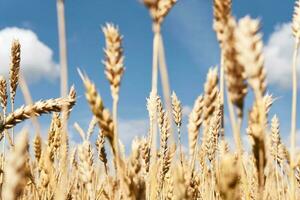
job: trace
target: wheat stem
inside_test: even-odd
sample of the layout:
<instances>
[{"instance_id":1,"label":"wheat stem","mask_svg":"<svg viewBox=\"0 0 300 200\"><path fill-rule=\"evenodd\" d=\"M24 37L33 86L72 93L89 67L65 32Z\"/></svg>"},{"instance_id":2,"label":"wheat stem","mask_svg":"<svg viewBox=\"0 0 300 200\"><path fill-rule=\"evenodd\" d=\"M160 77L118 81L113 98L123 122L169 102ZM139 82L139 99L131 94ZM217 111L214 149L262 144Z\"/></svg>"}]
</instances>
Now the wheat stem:
<instances>
[{"instance_id":1,"label":"wheat stem","mask_svg":"<svg viewBox=\"0 0 300 200\"><path fill-rule=\"evenodd\" d=\"M297 105L297 58L299 47L299 39L297 36L295 43L294 51L293 55L292 74L292 82L293 87L292 94L292 103L291 122L291 141L290 139L291 146L291 150L290 148L291 154L290 171L291 191L291 199L296 199L295 193L296 188L295 183L295 174L294 169L295 165L296 145L296 131Z\"/></svg>"},{"instance_id":2,"label":"wheat stem","mask_svg":"<svg viewBox=\"0 0 300 200\"><path fill-rule=\"evenodd\" d=\"M58 26L59 46L60 59L61 77L60 76L61 80L61 96L63 97L67 96L68 92L68 76L67 57L67 53L66 34L65 15L64 0L57 0L57 14Z\"/></svg>"},{"instance_id":3,"label":"wheat stem","mask_svg":"<svg viewBox=\"0 0 300 200\"><path fill-rule=\"evenodd\" d=\"M164 50L163 40L161 35L159 35L159 58L159 68L161 77L163 93L165 102L166 110L167 110L169 123L171 124L172 109L170 88L168 74L167 67L165 59L165 55ZM173 136L172 126L171 127L171 132L172 134L170 135L171 137L171 141L174 141L174 134Z\"/></svg>"}]
</instances>

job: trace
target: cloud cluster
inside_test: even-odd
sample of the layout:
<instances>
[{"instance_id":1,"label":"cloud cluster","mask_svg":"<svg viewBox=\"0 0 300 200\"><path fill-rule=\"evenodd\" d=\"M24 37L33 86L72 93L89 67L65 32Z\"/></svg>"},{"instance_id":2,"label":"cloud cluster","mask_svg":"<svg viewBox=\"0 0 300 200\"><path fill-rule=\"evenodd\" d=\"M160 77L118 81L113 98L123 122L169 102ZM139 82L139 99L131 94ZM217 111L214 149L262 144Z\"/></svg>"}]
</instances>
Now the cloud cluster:
<instances>
[{"instance_id":1,"label":"cloud cluster","mask_svg":"<svg viewBox=\"0 0 300 200\"><path fill-rule=\"evenodd\" d=\"M13 39L18 39L21 44L21 70L27 80L31 82L40 80L41 78L52 79L57 78L59 74L59 66L53 59L53 52L47 45L40 41L36 34L32 31L27 29L23 29L15 27L8 27L0 30L0 74L7 76L9 71L10 55L10 50Z\"/></svg>"},{"instance_id":2,"label":"cloud cluster","mask_svg":"<svg viewBox=\"0 0 300 200\"><path fill-rule=\"evenodd\" d=\"M277 25L274 31L270 36L267 42L264 50L265 56L265 65L267 70L268 82L275 85L279 86L284 89L291 88L292 84L291 85L292 69L292 60L294 45L294 39L292 35L291 23L282 23L284 24ZM300 67L298 67L298 73L300 76ZM298 65L300 64L298 61ZM300 81L299 84L300 86Z\"/></svg>"}]
</instances>

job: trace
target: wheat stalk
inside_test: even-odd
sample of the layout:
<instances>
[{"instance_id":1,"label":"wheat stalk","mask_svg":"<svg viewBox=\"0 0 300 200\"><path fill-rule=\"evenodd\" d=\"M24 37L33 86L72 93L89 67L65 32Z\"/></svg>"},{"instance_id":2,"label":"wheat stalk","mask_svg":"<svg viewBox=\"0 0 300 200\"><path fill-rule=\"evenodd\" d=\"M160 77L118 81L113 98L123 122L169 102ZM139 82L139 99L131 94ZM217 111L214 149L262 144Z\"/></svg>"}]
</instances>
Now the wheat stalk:
<instances>
[{"instance_id":1,"label":"wheat stalk","mask_svg":"<svg viewBox=\"0 0 300 200\"><path fill-rule=\"evenodd\" d=\"M292 102L291 123L291 137L290 135L291 142L290 140L291 147L290 152L291 150L291 165L290 163L291 170L290 168L291 173L290 177L291 185L291 199L296 199L295 194L296 190L295 188L294 167L294 163L296 151L296 131L297 123L296 125L297 117L297 111L296 113L297 107L297 58L300 42L300 28L299 30L300 24L300 1L298 0L297 0L295 4L292 25L293 34L295 38L295 44L293 57L292 74L293 89L292 96Z\"/></svg>"}]
</instances>

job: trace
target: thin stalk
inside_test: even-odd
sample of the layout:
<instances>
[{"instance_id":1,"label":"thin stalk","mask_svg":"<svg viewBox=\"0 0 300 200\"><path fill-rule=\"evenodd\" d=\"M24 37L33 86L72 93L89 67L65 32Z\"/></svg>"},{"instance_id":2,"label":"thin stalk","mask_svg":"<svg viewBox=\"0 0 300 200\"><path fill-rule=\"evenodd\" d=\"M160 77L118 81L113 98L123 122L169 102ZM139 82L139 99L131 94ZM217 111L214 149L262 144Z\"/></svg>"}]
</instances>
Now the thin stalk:
<instances>
[{"instance_id":1,"label":"thin stalk","mask_svg":"<svg viewBox=\"0 0 300 200\"><path fill-rule=\"evenodd\" d=\"M157 136L158 132L157 125L157 114L155 111L154 115L154 119L149 119L153 121L151 122L150 123L150 137L149 141L150 147L150 166L148 174L148 199L150 199L151 195L151 186L150 182L152 171L152 167L154 164L156 160L156 156L151 155L155 155L155 151L157 146ZM159 27L154 26L157 24L153 24L154 37L153 40L153 49L152 68L152 86L151 93L155 95L157 95L158 80L158 58L159 38L159 32L154 30L159 29Z\"/></svg>"},{"instance_id":2,"label":"thin stalk","mask_svg":"<svg viewBox=\"0 0 300 200\"><path fill-rule=\"evenodd\" d=\"M3 150L2 163L2 169L4 169L4 162L5 164L4 159L6 155L6 150L5 152L6 148L5 150L6 146L6 136L5 131L3 134L2 132L4 139L2 145L3 143L3 148L2 146ZM3 121L5 121L6 113L6 108L4 108L3 111Z\"/></svg>"},{"instance_id":3,"label":"thin stalk","mask_svg":"<svg viewBox=\"0 0 300 200\"><path fill-rule=\"evenodd\" d=\"M60 87L60 92L62 97L66 97L68 94L68 78L67 55L67 48L66 35L65 14L65 10L64 1L66 0L57 0L56 4L57 8L58 35L59 39L59 49L61 74L60 75L61 82ZM61 151L62 155L61 160L62 164L61 166L62 174L62 178L59 185L59 188L57 188L58 199L65 199L66 191L63 186L66 185L67 181L67 141L68 140L67 135L67 108L63 108L62 111L62 133L61 140L62 146Z\"/></svg>"},{"instance_id":4,"label":"thin stalk","mask_svg":"<svg viewBox=\"0 0 300 200\"><path fill-rule=\"evenodd\" d=\"M178 134L179 148L180 160L182 168L183 168L183 156L182 149L181 138L180 127L178 127L177 130Z\"/></svg>"},{"instance_id":5,"label":"thin stalk","mask_svg":"<svg viewBox=\"0 0 300 200\"><path fill-rule=\"evenodd\" d=\"M290 172L291 194L291 199L294 200L296 199L296 194L295 175L294 168L295 164L296 148L296 122L297 112L296 114L297 106L297 57L299 46L299 38L296 38L295 44L293 57L292 72L292 80L293 84L292 97L292 103L291 122L291 141L290 139L291 147L290 149L291 153Z\"/></svg>"},{"instance_id":6,"label":"thin stalk","mask_svg":"<svg viewBox=\"0 0 300 200\"><path fill-rule=\"evenodd\" d=\"M22 91L25 102L28 105L33 104L33 101L27 84L26 81L22 75L21 73L19 76L19 80L21 91ZM31 118L33 125L37 134L39 134L41 133L40 129L41 131L40 125L36 116L32 115Z\"/></svg>"},{"instance_id":7,"label":"thin stalk","mask_svg":"<svg viewBox=\"0 0 300 200\"><path fill-rule=\"evenodd\" d=\"M66 34L65 17L64 0L57 0L57 10L58 26L59 46L60 57L61 79L61 96L64 97L68 95L68 76L67 57L67 53Z\"/></svg>"},{"instance_id":8,"label":"thin stalk","mask_svg":"<svg viewBox=\"0 0 300 200\"><path fill-rule=\"evenodd\" d=\"M229 95L230 95L227 91L227 101L229 113L230 119L231 124L234 136L235 144L237 148L240 159L242 155L242 146L241 142L240 131L236 122L235 117L233 105L230 100Z\"/></svg>"},{"instance_id":9,"label":"thin stalk","mask_svg":"<svg viewBox=\"0 0 300 200\"><path fill-rule=\"evenodd\" d=\"M276 154L275 166L275 170L276 184L276 188L277 194L279 198L280 200L281 198L281 197L279 189L279 183L278 185L279 182L278 171L277 156L277 151Z\"/></svg>"},{"instance_id":10,"label":"thin stalk","mask_svg":"<svg viewBox=\"0 0 300 200\"><path fill-rule=\"evenodd\" d=\"M118 129L117 116L118 100L119 99L118 96L114 96L113 99L113 113L114 129L115 133L114 134L115 140L114 138L115 144L114 143L117 157L119 157L119 144ZM118 162L118 159L115 160ZM118 167L120 166L117 163Z\"/></svg>"},{"instance_id":11,"label":"thin stalk","mask_svg":"<svg viewBox=\"0 0 300 200\"><path fill-rule=\"evenodd\" d=\"M147 181L148 179L147 183L146 194L146 199L149 200L150 200L151 194L150 195L151 187L151 183L150 185L151 179L151 173L150 175L151 166L150 168L152 161L152 151L151 153L152 146L153 134L153 130L154 118L150 117L149 124L150 122L149 139L149 147L147 148L150 148L150 153L149 157L150 155L149 162L149 169L147 175Z\"/></svg>"},{"instance_id":12,"label":"thin stalk","mask_svg":"<svg viewBox=\"0 0 300 200\"><path fill-rule=\"evenodd\" d=\"M11 136L12 142L14 145L14 127L12 127L11 130ZM13 114L14 110L14 100L12 100L11 103L11 111Z\"/></svg>"},{"instance_id":13,"label":"thin stalk","mask_svg":"<svg viewBox=\"0 0 300 200\"><path fill-rule=\"evenodd\" d=\"M222 115L221 120L220 135L222 140L224 140L225 135L224 126L224 82L225 84L224 77L224 63L225 61L224 56L224 52L225 51L221 50L221 54L220 71L220 97L221 109Z\"/></svg>"},{"instance_id":14,"label":"thin stalk","mask_svg":"<svg viewBox=\"0 0 300 200\"><path fill-rule=\"evenodd\" d=\"M159 38L159 33L155 33L153 41L153 52L152 71L152 86L151 93L157 95L158 79L158 56ZM153 140L151 144L151 154L153 155L157 145L157 132L158 134L157 127L157 115L155 111L155 113L153 127Z\"/></svg>"},{"instance_id":15,"label":"thin stalk","mask_svg":"<svg viewBox=\"0 0 300 200\"><path fill-rule=\"evenodd\" d=\"M159 59L159 66L162 84L163 93L165 102L166 108L168 115L169 124L172 124L172 118L171 120L172 114L172 109L171 98L169 80L168 75L167 66L165 58L164 48L162 36L159 33L159 50L158 48L159 54L158 53ZM174 135L172 134L170 134L170 140L173 141L174 141ZM174 132L172 131L171 131L172 133ZM172 130L172 125L171 128Z\"/></svg>"}]
</instances>

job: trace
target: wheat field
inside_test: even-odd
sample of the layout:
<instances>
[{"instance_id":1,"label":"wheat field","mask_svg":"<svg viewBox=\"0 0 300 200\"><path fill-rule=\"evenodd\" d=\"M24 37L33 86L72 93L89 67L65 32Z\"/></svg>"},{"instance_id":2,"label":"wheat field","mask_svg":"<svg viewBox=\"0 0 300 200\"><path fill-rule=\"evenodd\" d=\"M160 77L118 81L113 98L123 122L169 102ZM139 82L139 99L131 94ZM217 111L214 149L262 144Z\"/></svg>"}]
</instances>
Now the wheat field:
<instances>
[{"instance_id":1,"label":"wheat field","mask_svg":"<svg viewBox=\"0 0 300 200\"><path fill-rule=\"evenodd\" d=\"M300 153L296 148L297 106L297 58L300 41L300 0L295 1L292 28L295 46L294 51L292 70L293 93L291 101L290 146L286 146L282 141L280 133L280 122L277 115L268 116L275 99L268 91L260 20L248 16L238 19L232 14L232 0L213 0L213 9L214 19L212 24L220 49L220 64L208 70L202 93L196 98L187 122L187 135L183 123L183 107L179 97L171 89L165 57L163 38L161 30L165 18L176 4L176 0L142 0L152 19L153 43L152 87L147 98L146 106L148 113L148 134L143 137L134 139L127 154L119 138L118 118L119 93L125 71L123 41L123 36L117 25L108 23L101 27L105 41L103 63L105 75L110 85L112 108L108 108L99 93L96 85L82 69L78 69L78 75L81 79L85 92L84 96L93 116L86 131L76 122L74 126L82 141L74 146L69 146L68 120L76 103L76 89L72 86L68 89L68 72L64 9L64 0L57 0L57 5L61 75L61 97L33 102L26 81L20 72L22 45L17 39L13 41L11 47L11 60L9 77L0 76L0 102L2 110L0 121L1 141L3 145L0 161L0 182L1 200L29 199L36 200L60 199L77 200L113 200L117 199L150 200L158 199L163 200L235 200L240 199L247 200L300 199ZM51 115L47 139L43 141L37 119L40 115ZM15 131L14 126L27 120L32 120L34 130L23 129L20 133ZM14 107L16 94L18 86L25 97L24 105L18 108ZM227 133L224 126L225 106L228 113L232 133ZM250 149L246 148L241 137L246 131L251 145ZM234 147L230 148L225 136L233 134ZM188 146L184 149L181 138L188 138ZM246 99L252 103L251 108L245 107ZM96 142L90 138L93 134L98 136ZM254 95L246 96L250 91ZM246 129L242 124L246 121Z\"/></svg>"}]
</instances>

